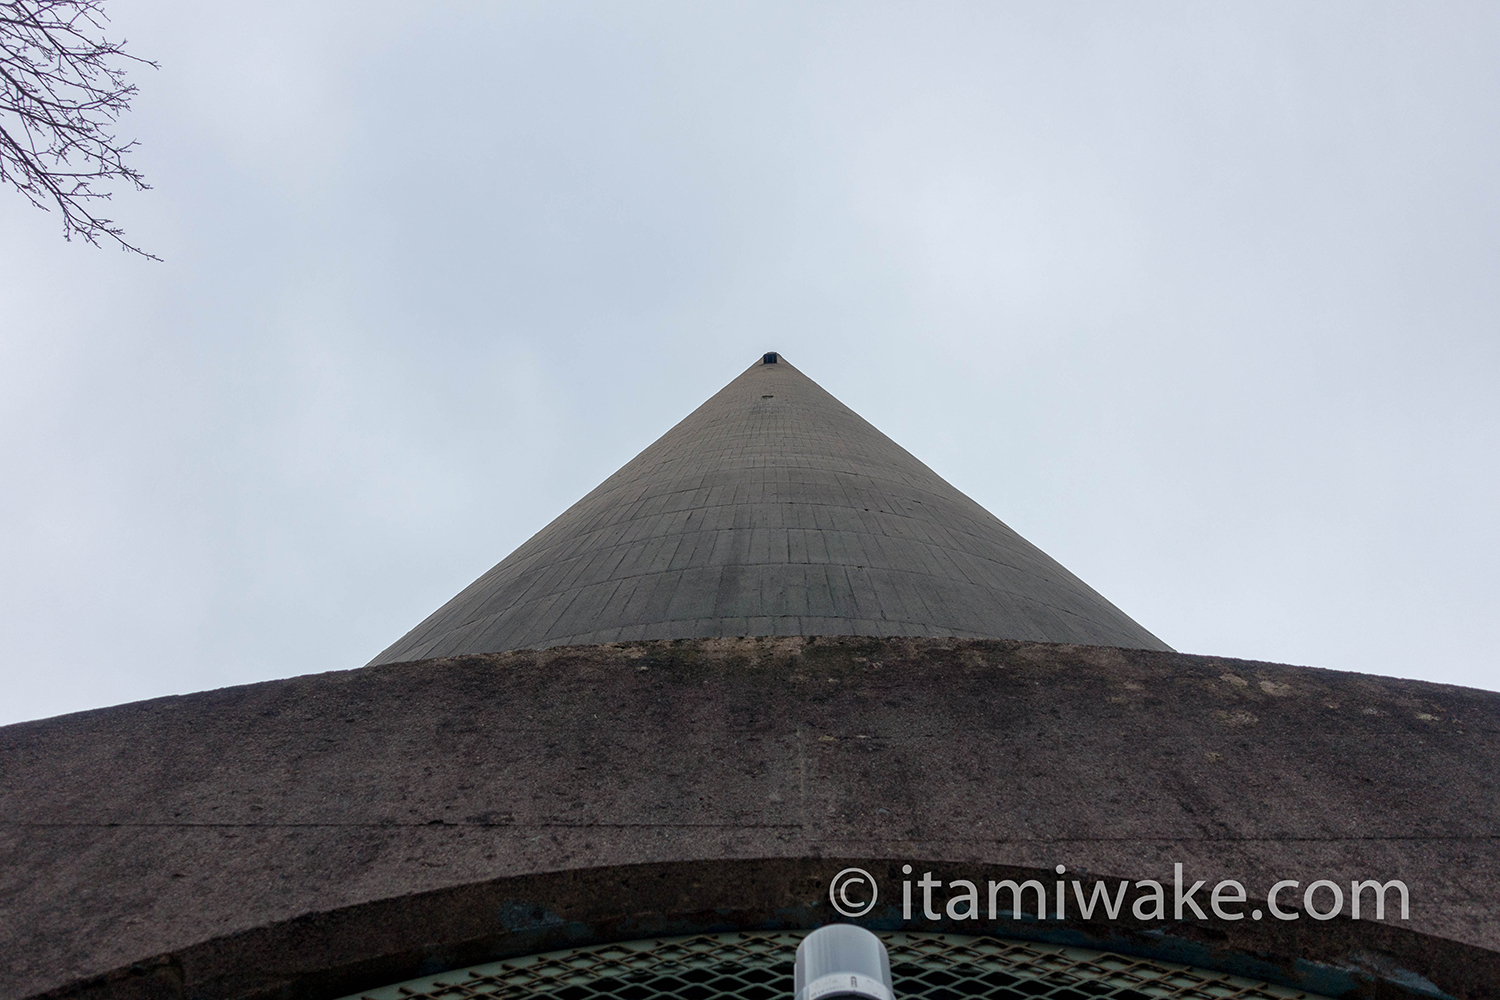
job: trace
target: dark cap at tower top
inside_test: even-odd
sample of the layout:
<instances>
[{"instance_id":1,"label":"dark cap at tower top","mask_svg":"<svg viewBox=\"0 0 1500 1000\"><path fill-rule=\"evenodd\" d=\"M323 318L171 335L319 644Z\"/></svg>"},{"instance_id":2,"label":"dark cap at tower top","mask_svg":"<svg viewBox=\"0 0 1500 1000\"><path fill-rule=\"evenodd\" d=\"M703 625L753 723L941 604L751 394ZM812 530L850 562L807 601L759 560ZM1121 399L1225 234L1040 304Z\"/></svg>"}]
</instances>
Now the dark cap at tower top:
<instances>
[{"instance_id":1,"label":"dark cap at tower top","mask_svg":"<svg viewBox=\"0 0 1500 1000\"><path fill-rule=\"evenodd\" d=\"M778 361L778 354L775 352L769 352L764 355L763 360L763 364L776 364Z\"/></svg>"}]
</instances>

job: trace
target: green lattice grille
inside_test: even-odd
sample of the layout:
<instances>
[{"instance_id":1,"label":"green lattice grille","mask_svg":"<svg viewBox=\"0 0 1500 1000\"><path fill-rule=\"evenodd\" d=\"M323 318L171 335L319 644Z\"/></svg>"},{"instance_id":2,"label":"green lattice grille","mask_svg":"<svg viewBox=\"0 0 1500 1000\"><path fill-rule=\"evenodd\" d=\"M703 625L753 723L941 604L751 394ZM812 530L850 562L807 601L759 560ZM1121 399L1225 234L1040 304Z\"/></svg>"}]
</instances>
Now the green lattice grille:
<instances>
[{"instance_id":1,"label":"green lattice grille","mask_svg":"<svg viewBox=\"0 0 1500 1000\"><path fill-rule=\"evenodd\" d=\"M802 933L734 933L634 941L523 956L380 988L344 1000L680 1000L791 1000L794 956ZM1092 950L1001 939L939 934L881 933L888 949L897 1000L1063 1000L1171 998L1175 1000L1325 1000L1318 996L1221 973Z\"/></svg>"}]
</instances>

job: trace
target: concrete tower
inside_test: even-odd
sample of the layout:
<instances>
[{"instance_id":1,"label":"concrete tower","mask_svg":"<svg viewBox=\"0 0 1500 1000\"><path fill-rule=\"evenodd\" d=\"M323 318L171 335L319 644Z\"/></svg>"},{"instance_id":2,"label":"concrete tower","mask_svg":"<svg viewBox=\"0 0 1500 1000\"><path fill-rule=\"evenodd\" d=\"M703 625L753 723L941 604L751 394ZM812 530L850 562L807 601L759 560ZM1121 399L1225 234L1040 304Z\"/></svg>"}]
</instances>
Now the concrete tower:
<instances>
[{"instance_id":1,"label":"concrete tower","mask_svg":"<svg viewBox=\"0 0 1500 1000\"><path fill-rule=\"evenodd\" d=\"M1166 650L1166 645L777 355L769 353L625 466L375 659L378 664L442 656L634 640L746 636L892 636L1014 639Z\"/></svg>"},{"instance_id":2,"label":"concrete tower","mask_svg":"<svg viewBox=\"0 0 1500 1000\"><path fill-rule=\"evenodd\" d=\"M0 728L0 997L108 1000L458 1000L788 1000L797 932L848 918L885 933L900 1000L1117 998L1500 997L1500 694L1381 677L1177 653L784 362L770 354L365 667L143 702Z\"/></svg>"}]
</instances>

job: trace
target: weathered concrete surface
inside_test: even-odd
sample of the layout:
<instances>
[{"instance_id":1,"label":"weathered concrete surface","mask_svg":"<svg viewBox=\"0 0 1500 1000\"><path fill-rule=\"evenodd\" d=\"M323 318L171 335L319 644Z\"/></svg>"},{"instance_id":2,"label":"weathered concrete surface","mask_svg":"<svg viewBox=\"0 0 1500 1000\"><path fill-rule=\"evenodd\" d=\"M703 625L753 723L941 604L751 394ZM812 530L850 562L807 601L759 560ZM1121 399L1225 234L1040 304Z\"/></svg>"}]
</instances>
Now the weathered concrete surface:
<instances>
[{"instance_id":1,"label":"weathered concrete surface","mask_svg":"<svg viewBox=\"0 0 1500 1000\"><path fill-rule=\"evenodd\" d=\"M783 360L754 365L620 470L380 655L376 663L526 648L648 639L784 635L956 636L1167 649L1164 643Z\"/></svg>"},{"instance_id":2,"label":"weathered concrete surface","mask_svg":"<svg viewBox=\"0 0 1500 1000\"><path fill-rule=\"evenodd\" d=\"M384 928L405 927L407 954L443 946L400 902L506 879L641 863L810 858L929 859L953 864L1084 871L1119 877L1169 879L1176 861L1195 879L1239 878L1258 897L1277 879L1403 879L1412 889L1411 921L1393 928L1344 921L1202 927L1202 934L1276 934L1312 950L1337 929L1359 945L1343 959L1372 968L1392 954L1456 996L1500 996L1478 955L1500 953L1500 694L1313 669L1138 650L967 640L758 639L664 642L523 652L363 668L129 705L0 728L0 996L28 996L159 956L180 956L161 982L183 983L181 954L205 954L294 921L354 967L376 960L358 949L385 937L343 915L386 905ZM1402 936L1484 949L1460 960L1400 944ZM184 995L211 996L222 970L188 982Z\"/></svg>"}]
</instances>

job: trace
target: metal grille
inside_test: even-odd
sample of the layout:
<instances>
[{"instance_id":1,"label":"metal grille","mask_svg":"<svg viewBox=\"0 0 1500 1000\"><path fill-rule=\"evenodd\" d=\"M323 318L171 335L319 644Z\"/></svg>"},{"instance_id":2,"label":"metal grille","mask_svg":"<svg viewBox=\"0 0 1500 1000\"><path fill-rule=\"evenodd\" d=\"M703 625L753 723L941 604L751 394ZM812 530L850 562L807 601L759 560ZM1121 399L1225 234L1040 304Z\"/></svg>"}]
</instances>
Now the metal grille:
<instances>
[{"instance_id":1,"label":"metal grille","mask_svg":"<svg viewBox=\"0 0 1500 1000\"><path fill-rule=\"evenodd\" d=\"M631 941L518 957L376 989L343 1000L670 1000L791 1000L795 951L803 933L733 933ZM888 949L897 1000L1090 1000L1097 997L1107 1000L1326 1000L1320 996L1212 971L1086 949L994 938L898 932L879 934Z\"/></svg>"}]
</instances>

